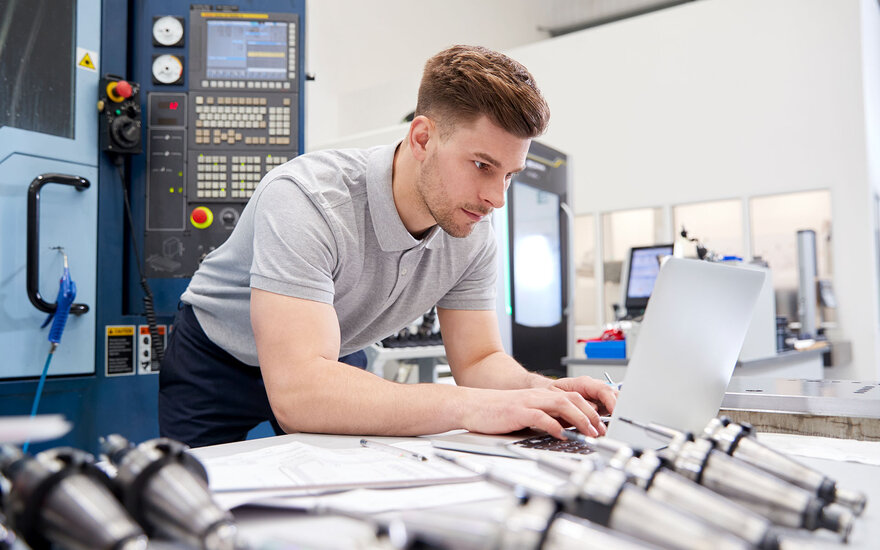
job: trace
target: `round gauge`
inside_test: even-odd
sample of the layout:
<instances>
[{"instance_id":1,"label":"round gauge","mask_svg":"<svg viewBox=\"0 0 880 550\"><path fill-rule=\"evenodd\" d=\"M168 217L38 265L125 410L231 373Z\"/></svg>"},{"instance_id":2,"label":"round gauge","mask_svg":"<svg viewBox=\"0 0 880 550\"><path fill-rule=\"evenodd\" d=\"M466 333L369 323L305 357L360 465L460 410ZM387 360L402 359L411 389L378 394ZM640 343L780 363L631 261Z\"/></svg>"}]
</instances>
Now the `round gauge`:
<instances>
[{"instance_id":1,"label":"round gauge","mask_svg":"<svg viewBox=\"0 0 880 550\"><path fill-rule=\"evenodd\" d=\"M171 46L176 45L182 40L184 32L183 25L180 20L172 16L164 16L155 20L152 28L153 37L157 44L165 46Z\"/></svg>"},{"instance_id":2,"label":"round gauge","mask_svg":"<svg viewBox=\"0 0 880 550\"><path fill-rule=\"evenodd\" d=\"M174 55L166 54L155 57L152 67L152 74L154 78L158 83L167 84L172 84L181 80L183 72L183 65L180 59Z\"/></svg>"}]
</instances>

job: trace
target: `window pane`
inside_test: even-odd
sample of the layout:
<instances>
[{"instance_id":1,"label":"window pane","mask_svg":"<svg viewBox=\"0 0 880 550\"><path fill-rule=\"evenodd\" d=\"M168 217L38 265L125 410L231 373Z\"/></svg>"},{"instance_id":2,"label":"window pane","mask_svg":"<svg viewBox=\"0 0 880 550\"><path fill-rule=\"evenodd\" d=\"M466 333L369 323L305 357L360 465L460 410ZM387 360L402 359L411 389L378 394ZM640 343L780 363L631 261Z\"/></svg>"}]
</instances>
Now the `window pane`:
<instances>
[{"instance_id":1,"label":"window pane","mask_svg":"<svg viewBox=\"0 0 880 550\"><path fill-rule=\"evenodd\" d=\"M573 242L574 254L573 260L575 264L574 321L576 325L598 325L596 306L598 296L595 272L595 257L596 249L594 219L594 215L580 215L575 217Z\"/></svg>"},{"instance_id":2,"label":"window pane","mask_svg":"<svg viewBox=\"0 0 880 550\"><path fill-rule=\"evenodd\" d=\"M873 217L875 248L875 257L878 263L876 272L878 289L878 297L880 297L880 195L875 193L873 196Z\"/></svg>"},{"instance_id":3,"label":"window pane","mask_svg":"<svg viewBox=\"0 0 880 550\"><path fill-rule=\"evenodd\" d=\"M603 241L604 287L605 306L603 323L614 320L614 303L622 306L620 281L623 262L628 257L630 248L637 246L648 246L663 242L663 217L661 208L642 209L611 212L602 215Z\"/></svg>"},{"instance_id":4,"label":"window pane","mask_svg":"<svg viewBox=\"0 0 880 550\"><path fill-rule=\"evenodd\" d=\"M680 205L673 207L674 231L677 237L684 227L691 238L697 238L708 250L716 253L721 256L744 256L743 237L742 203L737 199Z\"/></svg>"},{"instance_id":5,"label":"window pane","mask_svg":"<svg viewBox=\"0 0 880 550\"><path fill-rule=\"evenodd\" d=\"M751 237L752 256L762 258L769 264L776 293L777 315L787 317L790 322L798 320L797 309L798 274L797 265L797 231L812 229L816 234L816 258L818 278L832 281L831 234L831 198L829 190L821 190L760 197L750 199Z\"/></svg>"},{"instance_id":6,"label":"window pane","mask_svg":"<svg viewBox=\"0 0 880 550\"><path fill-rule=\"evenodd\" d=\"M74 138L74 44L75 0L0 0L0 127L7 126L69 138Z\"/></svg>"}]
</instances>

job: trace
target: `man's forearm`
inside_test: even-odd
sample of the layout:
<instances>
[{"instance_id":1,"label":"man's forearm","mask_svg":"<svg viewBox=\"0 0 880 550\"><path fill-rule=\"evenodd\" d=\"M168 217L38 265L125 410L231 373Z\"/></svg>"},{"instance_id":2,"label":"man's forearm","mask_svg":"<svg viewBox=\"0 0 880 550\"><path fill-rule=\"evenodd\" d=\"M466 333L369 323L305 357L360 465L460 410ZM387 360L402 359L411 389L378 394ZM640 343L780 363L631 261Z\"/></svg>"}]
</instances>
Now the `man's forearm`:
<instances>
[{"instance_id":1,"label":"man's forearm","mask_svg":"<svg viewBox=\"0 0 880 550\"><path fill-rule=\"evenodd\" d=\"M453 372L457 385L482 388L505 389L517 389L539 387L548 387L552 381L545 377L527 370L506 353L500 351L490 354L472 365L462 366L454 369Z\"/></svg>"},{"instance_id":2,"label":"man's forearm","mask_svg":"<svg viewBox=\"0 0 880 550\"><path fill-rule=\"evenodd\" d=\"M280 425L287 431L302 431L318 433L409 436L437 433L459 428L486 433L507 433L532 426L557 435L564 424L576 426L582 433L599 435L590 423L599 424L595 410L576 392L553 391L548 387L550 380L528 372L510 359L487 358L485 374L475 379L475 383L492 383L509 389L452 386L441 384L397 384L347 365L324 359L318 359L290 368L282 379L277 376L267 388L273 411Z\"/></svg>"},{"instance_id":3,"label":"man's forearm","mask_svg":"<svg viewBox=\"0 0 880 550\"><path fill-rule=\"evenodd\" d=\"M346 434L401 435L416 435L441 432L462 427L471 389L439 384L400 384L391 382L351 366L324 359L316 359L308 363L289 368L295 373L267 389L274 413L280 425L288 432L298 431Z\"/></svg>"}]
</instances>

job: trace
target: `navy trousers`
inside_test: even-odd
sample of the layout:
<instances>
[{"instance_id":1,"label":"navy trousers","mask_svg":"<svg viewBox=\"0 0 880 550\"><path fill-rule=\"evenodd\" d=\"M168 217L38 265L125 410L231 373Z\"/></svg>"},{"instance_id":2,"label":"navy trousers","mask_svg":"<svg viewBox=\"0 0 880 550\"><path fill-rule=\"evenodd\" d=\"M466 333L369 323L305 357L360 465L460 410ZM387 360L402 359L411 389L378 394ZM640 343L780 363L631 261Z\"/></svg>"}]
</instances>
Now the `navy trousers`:
<instances>
[{"instance_id":1,"label":"navy trousers","mask_svg":"<svg viewBox=\"0 0 880 550\"><path fill-rule=\"evenodd\" d=\"M248 432L257 425L268 420L279 435L284 433L274 417L268 401L260 369L243 363L212 342L203 331L190 305L184 303L176 316L161 366L159 376L158 416L161 435L196 447L244 440ZM339 359L343 362L361 368L366 368L366 353L359 351Z\"/></svg>"}]
</instances>

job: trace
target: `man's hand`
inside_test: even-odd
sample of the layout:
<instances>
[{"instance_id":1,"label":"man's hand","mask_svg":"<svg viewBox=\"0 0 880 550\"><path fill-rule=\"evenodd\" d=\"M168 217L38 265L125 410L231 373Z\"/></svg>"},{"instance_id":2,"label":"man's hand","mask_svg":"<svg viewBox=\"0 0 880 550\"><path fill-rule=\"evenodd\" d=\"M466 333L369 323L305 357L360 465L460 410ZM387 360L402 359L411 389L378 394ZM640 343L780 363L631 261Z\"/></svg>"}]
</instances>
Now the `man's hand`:
<instances>
[{"instance_id":1,"label":"man's hand","mask_svg":"<svg viewBox=\"0 0 880 550\"><path fill-rule=\"evenodd\" d=\"M555 380L527 371L503 350L494 311L451 310L437 307L448 360L457 384L474 388L491 388L508 390L472 405L482 416L477 418L469 417L472 422L467 429L489 433L503 433L504 426L513 430L528 427L536 427L561 438L562 424L575 426L586 435L604 434L606 430L598 414L613 411L618 393L603 382L588 377L566 378ZM500 401L510 399L510 410L504 410ZM544 392L521 393L540 389Z\"/></svg>"},{"instance_id":2,"label":"man's hand","mask_svg":"<svg viewBox=\"0 0 880 550\"><path fill-rule=\"evenodd\" d=\"M464 403L463 418L463 427L470 431L493 434L506 433L526 428L536 428L560 438L563 427L574 426L584 435L597 436L604 433L605 429L595 408L577 391L566 391L558 387L505 390L469 389L469 394Z\"/></svg>"},{"instance_id":3,"label":"man's hand","mask_svg":"<svg viewBox=\"0 0 880 550\"><path fill-rule=\"evenodd\" d=\"M605 435L606 429L599 417L609 415L613 412L617 399L618 391L601 381L585 376L573 378L563 378L555 380L535 376L532 383L537 387L543 387L562 392L573 392L583 397L596 413L595 417L590 414L590 421L601 435Z\"/></svg>"},{"instance_id":4,"label":"man's hand","mask_svg":"<svg viewBox=\"0 0 880 550\"><path fill-rule=\"evenodd\" d=\"M575 392L583 396L584 398L597 405L599 414L603 415L610 415L613 411L617 401L618 390L614 389L604 382L587 376L572 378L563 378L551 381L550 387L554 387L567 392Z\"/></svg>"}]
</instances>

